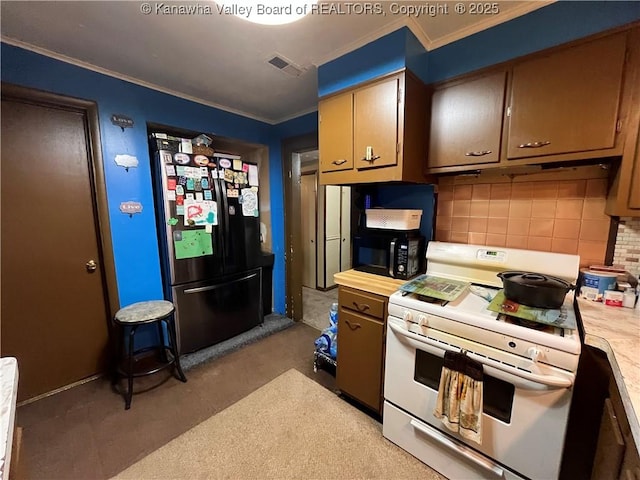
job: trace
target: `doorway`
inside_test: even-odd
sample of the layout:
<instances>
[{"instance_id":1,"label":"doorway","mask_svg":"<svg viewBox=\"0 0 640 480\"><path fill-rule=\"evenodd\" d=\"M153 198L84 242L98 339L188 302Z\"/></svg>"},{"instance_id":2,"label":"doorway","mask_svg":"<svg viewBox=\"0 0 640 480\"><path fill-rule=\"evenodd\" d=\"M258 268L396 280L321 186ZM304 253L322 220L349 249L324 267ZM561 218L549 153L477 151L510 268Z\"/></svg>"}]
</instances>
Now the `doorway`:
<instances>
[{"instance_id":1,"label":"doorway","mask_svg":"<svg viewBox=\"0 0 640 480\"><path fill-rule=\"evenodd\" d=\"M4 84L2 88L1 132L2 136L1 193L2 211L1 296L0 350L3 356L17 357L20 376L18 400L22 401L39 397L105 371L109 352L109 319L117 307L116 280L110 239L107 204L100 149L97 109L94 103Z\"/></svg>"},{"instance_id":2,"label":"doorway","mask_svg":"<svg viewBox=\"0 0 640 480\"><path fill-rule=\"evenodd\" d=\"M318 181L318 150L298 144L297 148L291 148L285 155L285 193L286 213L285 222L287 233L287 315L297 321L302 321L320 330L328 326L328 313L332 303L337 301L337 286L333 280L334 273L351 268L351 245L350 238L351 216L351 187L329 186L319 186ZM299 280L299 286L294 283Z\"/></svg>"}]
</instances>

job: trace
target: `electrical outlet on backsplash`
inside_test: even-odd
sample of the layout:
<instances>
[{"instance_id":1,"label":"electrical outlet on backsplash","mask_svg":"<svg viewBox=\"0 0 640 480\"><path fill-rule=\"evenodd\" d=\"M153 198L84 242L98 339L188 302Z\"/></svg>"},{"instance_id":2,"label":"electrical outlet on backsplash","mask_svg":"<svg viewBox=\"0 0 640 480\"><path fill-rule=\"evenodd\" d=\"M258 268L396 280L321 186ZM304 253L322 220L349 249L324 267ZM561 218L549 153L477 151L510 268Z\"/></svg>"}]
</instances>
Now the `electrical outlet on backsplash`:
<instances>
[{"instance_id":1,"label":"electrical outlet on backsplash","mask_svg":"<svg viewBox=\"0 0 640 480\"><path fill-rule=\"evenodd\" d=\"M640 217L621 217L619 223L614 253L613 264L622 266L628 271L637 277L640 276Z\"/></svg>"}]
</instances>

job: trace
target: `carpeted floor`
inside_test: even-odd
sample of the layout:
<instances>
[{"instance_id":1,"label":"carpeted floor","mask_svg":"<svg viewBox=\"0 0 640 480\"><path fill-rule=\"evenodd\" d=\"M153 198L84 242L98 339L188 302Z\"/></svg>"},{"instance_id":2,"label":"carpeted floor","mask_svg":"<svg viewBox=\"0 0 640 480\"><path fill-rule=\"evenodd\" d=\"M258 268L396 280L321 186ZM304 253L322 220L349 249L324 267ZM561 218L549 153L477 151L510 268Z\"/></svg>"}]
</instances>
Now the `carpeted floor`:
<instances>
[{"instance_id":1,"label":"carpeted floor","mask_svg":"<svg viewBox=\"0 0 640 480\"><path fill-rule=\"evenodd\" d=\"M297 322L293 326L214 359L210 359L191 367L186 373L188 381L185 385L164 371L150 377L136 379L134 396L130 411L125 411L123 397L112 391L109 379L98 379L17 408L16 424L24 428L22 449L27 479L86 479L97 480L110 478L192 428L245 397L292 367L327 389L329 395L334 396L335 378L325 370L313 371L313 343L318 334L316 329ZM264 438L265 445L269 445L269 438Z\"/></svg>"},{"instance_id":2,"label":"carpeted floor","mask_svg":"<svg viewBox=\"0 0 640 480\"><path fill-rule=\"evenodd\" d=\"M223 411L211 417L114 477L118 479L175 479L179 478L274 479L443 479L436 472L382 437L380 424L295 370L291 369Z\"/></svg>"}]
</instances>

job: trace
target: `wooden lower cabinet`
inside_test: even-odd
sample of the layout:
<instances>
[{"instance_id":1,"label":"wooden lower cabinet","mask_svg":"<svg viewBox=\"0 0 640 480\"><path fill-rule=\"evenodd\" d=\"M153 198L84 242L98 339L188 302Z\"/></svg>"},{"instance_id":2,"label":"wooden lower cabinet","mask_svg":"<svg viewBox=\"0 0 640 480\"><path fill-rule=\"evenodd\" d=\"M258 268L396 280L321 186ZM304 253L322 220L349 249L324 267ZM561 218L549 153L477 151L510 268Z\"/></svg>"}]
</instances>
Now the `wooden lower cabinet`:
<instances>
[{"instance_id":1,"label":"wooden lower cabinet","mask_svg":"<svg viewBox=\"0 0 640 480\"><path fill-rule=\"evenodd\" d=\"M380 414L382 410L383 378L384 344L386 308L387 299L381 296L341 286L339 292L338 336L339 342L336 375L337 388L344 394Z\"/></svg>"},{"instance_id":2,"label":"wooden lower cabinet","mask_svg":"<svg viewBox=\"0 0 640 480\"><path fill-rule=\"evenodd\" d=\"M560 480L572 480L578 478L596 480L640 480L640 453L634 437L612 366L604 351L589 345L583 345L581 356L574 388L574 395L566 435Z\"/></svg>"}]
</instances>

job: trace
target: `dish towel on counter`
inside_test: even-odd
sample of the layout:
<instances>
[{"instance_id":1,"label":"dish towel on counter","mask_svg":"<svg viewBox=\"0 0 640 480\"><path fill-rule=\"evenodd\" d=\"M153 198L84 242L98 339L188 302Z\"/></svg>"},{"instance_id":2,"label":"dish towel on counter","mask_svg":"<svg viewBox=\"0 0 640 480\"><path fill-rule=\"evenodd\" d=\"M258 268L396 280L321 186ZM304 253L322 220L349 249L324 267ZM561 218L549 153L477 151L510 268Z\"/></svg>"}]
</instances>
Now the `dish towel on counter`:
<instances>
[{"instance_id":1,"label":"dish towel on counter","mask_svg":"<svg viewBox=\"0 0 640 480\"><path fill-rule=\"evenodd\" d=\"M433 414L442 421L449 430L459 433L464 438L481 444L482 434L483 388L483 365L462 353L451 351L446 351L440 381L436 406Z\"/></svg>"}]
</instances>

